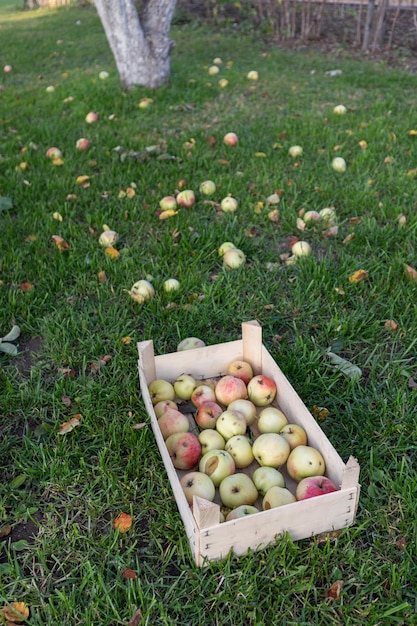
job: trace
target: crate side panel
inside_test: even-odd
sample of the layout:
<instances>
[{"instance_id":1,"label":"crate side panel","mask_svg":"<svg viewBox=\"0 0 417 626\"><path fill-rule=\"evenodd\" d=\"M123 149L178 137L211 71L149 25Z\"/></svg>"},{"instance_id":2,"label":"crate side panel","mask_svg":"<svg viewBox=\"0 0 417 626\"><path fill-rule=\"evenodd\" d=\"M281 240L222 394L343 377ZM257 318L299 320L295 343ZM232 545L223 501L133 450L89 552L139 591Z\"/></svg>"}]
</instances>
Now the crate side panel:
<instances>
[{"instance_id":1,"label":"crate side panel","mask_svg":"<svg viewBox=\"0 0 417 626\"><path fill-rule=\"evenodd\" d=\"M314 535L347 527L353 523L355 515L355 503L357 495L357 489L353 488L342 492L340 491L313 498L228 522L200 531L201 557L213 560L225 558L231 549L238 556L246 553L248 549L258 550L274 543L278 535L288 532L294 541L304 539Z\"/></svg>"}]
</instances>

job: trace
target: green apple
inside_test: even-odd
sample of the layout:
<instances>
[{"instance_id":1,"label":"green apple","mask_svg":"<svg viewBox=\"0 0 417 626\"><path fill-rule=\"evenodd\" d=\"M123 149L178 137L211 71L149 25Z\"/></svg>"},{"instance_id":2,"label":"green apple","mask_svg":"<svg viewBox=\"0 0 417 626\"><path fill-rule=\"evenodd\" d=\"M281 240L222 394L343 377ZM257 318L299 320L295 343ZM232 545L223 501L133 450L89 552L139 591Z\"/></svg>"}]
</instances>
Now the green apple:
<instances>
[{"instance_id":1,"label":"green apple","mask_svg":"<svg viewBox=\"0 0 417 626\"><path fill-rule=\"evenodd\" d=\"M257 424L260 433L279 433L282 429L288 422L287 418L282 411L275 407L269 406L260 411Z\"/></svg>"},{"instance_id":2,"label":"green apple","mask_svg":"<svg viewBox=\"0 0 417 626\"><path fill-rule=\"evenodd\" d=\"M161 379L156 379L149 384L148 389L151 399L153 406L160 402L168 400L174 401L175 397L175 393L174 386L169 382L165 380Z\"/></svg>"},{"instance_id":3,"label":"green apple","mask_svg":"<svg viewBox=\"0 0 417 626\"><path fill-rule=\"evenodd\" d=\"M226 441L236 435L245 435L247 428L247 423L243 414L238 411L226 409L218 418L216 422L216 429L223 437Z\"/></svg>"},{"instance_id":4,"label":"green apple","mask_svg":"<svg viewBox=\"0 0 417 626\"><path fill-rule=\"evenodd\" d=\"M252 450L252 445L248 437L244 435L236 435L227 440L225 447L225 450L229 452L235 461L236 468L244 468L249 466L253 462L254 458Z\"/></svg>"},{"instance_id":5,"label":"green apple","mask_svg":"<svg viewBox=\"0 0 417 626\"><path fill-rule=\"evenodd\" d=\"M234 509L242 505L254 505L259 495L257 490L253 482L249 476L243 473L235 473L224 478L219 485L219 490L220 498L224 506Z\"/></svg>"},{"instance_id":6,"label":"green apple","mask_svg":"<svg viewBox=\"0 0 417 626\"><path fill-rule=\"evenodd\" d=\"M225 450L225 441L223 437L216 430L212 429L206 429L202 431L198 436L201 446L203 455L212 450Z\"/></svg>"},{"instance_id":7,"label":"green apple","mask_svg":"<svg viewBox=\"0 0 417 626\"><path fill-rule=\"evenodd\" d=\"M287 470L290 477L297 481L310 476L323 476L326 469L324 457L322 455L316 448L306 445L299 445L292 450L289 455L287 461Z\"/></svg>"},{"instance_id":8,"label":"green apple","mask_svg":"<svg viewBox=\"0 0 417 626\"><path fill-rule=\"evenodd\" d=\"M285 480L283 475L276 469L272 467L265 466L261 466L256 469L253 474L252 479L260 494L264 496L269 489L274 486L285 487Z\"/></svg>"},{"instance_id":9,"label":"green apple","mask_svg":"<svg viewBox=\"0 0 417 626\"><path fill-rule=\"evenodd\" d=\"M174 383L174 389L176 394L180 399L185 400L190 400L191 396L198 384L194 377L192 375L183 373L179 376Z\"/></svg>"},{"instance_id":10,"label":"green apple","mask_svg":"<svg viewBox=\"0 0 417 626\"><path fill-rule=\"evenodd\" d=\"M211 450L202 456L199 463L199 471L200 471L208 475L211 479L216 487L228 476L234 473L236 469L234 459L229 453L224 450Z\"/></svg>"},{"instance_id":11,"label":"green apple","mask_svg":"<svg viewBox=\"0 0 417 626\"><path fill-rule=\"evenodd\" d=\"M227 516L225 521L229 521L237 519L260 512L258 508L252 505L242 505L229 512Z\"/></svg>"},{"instance_id":12,"label":"green apple","mask_svg":"<svg viewBox=\"0 0 417 626\"><path fill-rule=\"evenodd\" d=\"M264 496L262 506L263 510L267 510L278 507L295 502L296 502L295 496L286 488L275 486L270 488Z\"/></svg>"},{"instance_id":13,"label":"green apple","mask_svg":"<svg viewBox=\"0 0 417 626\"><path fill-rule=\"evenodd\" d=\"M209 501L213 501L215 496L215 488L214 484L207 474L197 471L193 471L186 474L181 478L180 483L186 497L188 504L193 505L193 496L195 495Z\"/></svg>"},{"instance_id":14,"label":"green apple","mask_svg":"<svg viewBox=\"0 0 417 626\"><path fill-rule=\"evenodd\" d=\"M278 468L286 462L290 453L290 447L288 443L281 435L274 433L265 433L256 438L253 444L252 449L255 458L261 466L266 466Z\"/></svg>"}]
</instances>

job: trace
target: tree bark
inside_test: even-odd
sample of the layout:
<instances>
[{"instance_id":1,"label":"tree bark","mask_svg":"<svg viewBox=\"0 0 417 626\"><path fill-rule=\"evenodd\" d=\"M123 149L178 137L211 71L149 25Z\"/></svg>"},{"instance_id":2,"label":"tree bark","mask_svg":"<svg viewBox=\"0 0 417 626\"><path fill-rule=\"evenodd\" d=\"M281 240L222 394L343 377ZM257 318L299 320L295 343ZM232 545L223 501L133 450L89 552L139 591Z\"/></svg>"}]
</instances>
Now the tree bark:
<instances>
[{"instance_id":1,"label":"tree bark","mask_svg":"<svg viewBox=\"0 0 417 626\"><path fill-rule=\"evenodd\" d=\"M170 55L173 43L169 38L169 31L177 0L144 0L139 14L134 0L94 0L97 11L102 23L108 42L113 54L122 84L128 89L136 85L154 88L169 85L170 77Z\"/></svg>"}]
</instances>

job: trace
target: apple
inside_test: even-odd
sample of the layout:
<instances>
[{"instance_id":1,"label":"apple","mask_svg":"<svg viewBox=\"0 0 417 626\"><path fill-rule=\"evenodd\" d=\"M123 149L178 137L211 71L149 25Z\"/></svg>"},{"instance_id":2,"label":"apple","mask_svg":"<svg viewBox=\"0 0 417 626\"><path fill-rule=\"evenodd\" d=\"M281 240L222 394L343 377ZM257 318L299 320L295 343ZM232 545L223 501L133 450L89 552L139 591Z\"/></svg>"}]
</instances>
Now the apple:
<instances>
[{"instance_id":1,"label":"apple","mask_svg":"<svg viewBox=\"0 0 417 626\"><path fill-rule=\"evenodd\" d=\"M62 153L60 149L56 147L50 147L46 152L46 157L52 160L61 158L62 157Z\"/></svg>"},{"instance_id":2,"label":"apple","mask_svg":"<svg viewBox=\"0 0 417 626\"><path fill-rule=\"evenodd\" d=\"M238 519L242 517L246 517L247 515L251 515L259 512L258 508L252 505L242 505L229 512L226 517L225 521L230 521Z\"/></svg>"},{"instance_id":3,"label":"apple","mask_svg":"<svg viewBox=\"0 0 417 626\"><path fill-rule=\"evenodd\" d=\"M158 425L161 431L161 433L165 441L170 435L176 433L185 432L189 431L190 425L187 417L179 411L175 409L167 409L158 419Z\"/></svg>"},{"instance_id":4,"label":"apple","mask_svg":"<svg viewBox=\"0 0 417 626\"><path fill-rule=\"evenodd\" d=\"M222 211L225 212L234 212L236 211L238 207L238 203L236 199L230 196L227 196L221 200L220 206Z\"/></svg>"},{"instance_id":5,"label":"apple","mask_svg":"<svg viewBox=\"0 0 417 626\"><path fill-rule=\"evenodd\" d=\"M265 466L261 466L256 469L252 475L252 479L259 493L264 496L270 488L274 486L285 487L285 480L283 475L276 468Z\"/></svg>"},{"instance_id":6,"label":"apple","mask_svg":"<svg viewBox=\"0 0 417 626\"><path fill-rule=\"evenodd\" d=\"M347 110L347 108L343 105L341 104L334 107L333 112L338 115L341 115L346 114Z\"/></svg>"},{"instance_id":7,"label":"apple","mask_svg":"<svg viewBox=\"0 0 417 626\"><path fill-rule=\"evenodd\" d=\"M328 493L334 492L338 490L335 484L328 478L324 476L312 476L302 479L297 485L295 495L297 500L302 500L307 499Z\"/></svg>"},{"instance_id":8,"label":"apple","mask_svg":"<svg viewBox=\"0 0 417 626\"><path fill-rule=\"evenodd\" d=\"M233 509L243 505L253 505L256 501L258 497L258 492L253 482L250 477L243 473L237 473L224 477L219 486L219 492L221 500L224 506Z\"/></svg>"},{"instance_id":9,"label":"apple","mask_svg":"<svg viewBox=\"0 0 417 626\"><path fill-rule=\"evenodd\" d=\"M257 406L266 406L272 402L276 396L277 390L275 382L270 378L265 375L257 375L250 380L247 386L248 395L250 400Z\"/></svg>"},{"instance_id":10,"label":"apple","mask_svg":"<svg viewBox=\"0 0 417 626\"><path fill-rule=\"evenodd\" d=\"M213 65L209 67L208 72L210 76L212 76L218 74L219 72L220 71L218 66L217 65Z\"/></svg>"},{"instance_id":11,"label":"apple","mask_svg":"<svg viewBox=\"0 0 417 626\"><path fill-rule=\"evenodd\" d=\"M193 405L197 408L202 404L206 402L216 402L216 396L215 392L212 387L206 384L199 384L194 390L190 398Z\"/></svg>"},{"instance_id":12,"label":"apple","mask_svg":"<svg viewBox=\"0 0 417 626\"><path fill-rule=\"evenodd\" d=\"M227 79L223 78L219 80L219 87L222 88L222 89L227 87L229 83L229 81Z\"/></svg>"},{"instance_id":13,"label":"apple","mask_svg":"<svg viewBox=\"0 0 417 626\"><path fill-rule=\"evenodd\" d=\"M232 249L228 250L223 254L223 264L224 268L229 270L233 269L237 269L245 263L246 257L243 251L237 248Z\"/></svg>"},{"instance_id":14,"label":"apple","mask_svg":"<svg viewBox=\"0 0 417 626\"><path fill-rule=\"evenodd\" d=\"M208 475L211 479L217 488L223 480L234 473L236 468L233 457L226 451L213 449L202 456L199 463L199 471L200 471Z\"/></svg>"},{"instance_id":15,"label":"apple","mask_svg":"<svg viewBox=\"0 0 417 626\"><path fill-rule=\"evenodd\" d=\"M12 66L8 64L6 64L3 69L4 72L6 73L10 73L12 70Z\"/></svg>"},{"instance_id":16,"label":"apple","mask_svg":"<svg viewBox=\"0 0 417 626\"><path fill-rule=\"evenodd\" d=\"M311 252L311 247L309 243L305 241L299 241L295 243L294 243L291 249L292 254L297 257L308 256Z\"/></svg>"},{"instance_id":17,"label":"apple","mask_svg":"<svg viewBox=\"0 0 417 626\"><path fill-rule=\"evenodd\" d=\"M147 280L143 279L138 281L132 286L131 290L131 294L133 298L139 302L143 302L148 300L155 295L155 291L152 284ZM104 232L109 232L108 230Z\"/></svg>"},{"instance_id":18,"label":"apple","mask_svg":"<svg viewBox=\"0 0 417 626\"><path fill-rule=\"evenodd\" d=\"M50 85L46 87L45 91L48 93L53 93L55 91L55 87L52 85Z\"/></svg>"},{"instance_id":19,"label":"apple","mask_svg":"<svg viewBox=\"0 0 417 626\"><path fill-rule=\"evenodd\" d=\"M197 466L201 456L201 446L197 436L191 432L181 432L170 435L165 442L170 456L174 466L176 469L189 470Z\"/></svg>"},{"instance_id":20,"label":"apple","mask_svg":"<svg viewBox=\"0 0 417 626\"><path fill-rule=\"evenodd\" d=\"M290 452L290 447L287 441L280 435L276 433L264 433L255 439L252 448L253 454L255 458L261 466L267 466L277 468L283 465L288 459Z\"/></svg>"},{"instance_id":21,"label":"apple","mask_svg":"<svg viewBox=\"0 0 417 626\"><path fill-rule=\"evenodd\" d=\"M200 429L215 429L217 419L223 411L223 409L220 405L213 401L209 401L203 403L199 405L195 416L195 420Z\"/></svg>"},{"instance_id":22,"label":"apple","mask_svg":"<svg viewBox=\"0 0 417 626\"><path fill-rule=\"evenodd\" d=\"M99 237L99 244L104 247L113 246L117 241L119 237L118 233L116 231L112 230L104 230Z\"/></svg>"},{"instance_id":23,"label":"apple","mask_svg":"<svg viewBox=\"0 0 417 626\"><path fill-rule=\"evenodd\" d=\"M341 157L335 157L332 161L332 168L337 172L345 172L346 170L346 164L345 160Z\"/></svg>"},{"instance_id":24,"label":"apple","mask_svg":"<svg viewBox=\"0 0 417 626\"><path fill-rule=\"evenodd\" d=\"M244 415L238 411L226 409L218 418L216 422L216 429L223 437L226 441L236 435L245 435L247 428L247 424Z\"/></svg>"},{"instance_id":25,"label":"apple","mask_svg":"<svg viewBox=\"0 0 417 626\"><path fill-rule=\"evenodd\" d=\"M226 374L231 375L242 380L247 385L249 381L253 376L253 370L251 365L249 362L241 360L234 360L228 365L226 370Z\"/></svg>"},{"instance_id":26,"label":"apple","mask_svg":"<svg viewBox=\"0 0 417 626\"><path fill-rule=\"evenodd\" d=\"M163 286L165 292L168 293L173 292L179 290L180 287L180 283L177 279L173 278L169 278L164 281Z\"/></svg>"},{"instance_id":27,"label":"apple","mask_svg":"<svg viewBox=\"0 0 417 626\"><path fill-rule=\"evenodd\" d=\"M195 379L192 375L184 373L178 376L174 384L174 389L176 394L180 399L185 400L189 400L193 392L198 385L197 381Z\"/></svg>"},{"instance_id":28,"label":"apple","mask_svg":"<svg viewBox=\"0 0 417 626\"><path fill-rule=\"evenodd\" d=\"M336 213L333 207L326 207L322 209L321 209L319 213L320 220L323 224L326 227L334 225L336 220Z\"/></svg>"},{"instance_id":29,"label":"apple","mask_svg":"<svg viewBox=\"0 0 417 626\"><path fill-rule=\"evenodd\" d=\"M225 450L229 452L235 461L236 468L244 468L249 466L253 462L254 458L252 450L252 445L248 437L244 435L236 435L227 440L225 447Z\"/></svg>"},{"instance_id":30,"label":"apple","mask_svg":"<svg viewBox=\"0 0 417 626\"><path fill-rule=\"evenodd\" d=\"M287 461L287 470L290 477L297 481L301 481L304 478L311 476L323 476L325 472L325 461L321 453L314 447L306 445L299 445L292 450L289 455Z\"/></svg>"},{"instance_id":31,"label":"apple","mask_svg":"<svg viewBox=\"0 0 417 626\"><path fill-rule=\"evenodd\" d=\"M188 503L191 505L193 504L193 496L195 495L209 501L213 501L215 496L215 485L207 474L198 471L194 471L186 474L181 478L180 483Z\"/></svg>"},{"instance_id":32,"label":"apple","mask_svg":"<svg viewBox=\"0 0 417 626\"><path fill-rule=\"evenodd\" d=\"M98 119L99 117L97 113L90 111L87 115L85 119L86 122L90 124L95 122L99 120Z\"/></svg>"},{"instance_id":33,"label":"apple","mask_svg":"<svg viewBox=\"0 0 417 626\"><path fill-rule=\"evenodd\" d=\"M218 431L213 429L206 429L202 430L198 436L199 441L201 445L203 455L212 450L225 450L225 441Z\"/></svg>"},{"instance_id":34,"label":"apple","mask_svg":"<svg viewBox=\"0 0 417 626\"><path fill-rule=\"evenodd\" d=\"M294 158L301 156L303 153L303 149L302 147L298 145L294 145L289 148L289 155Z\"/></svg>"},{"instance_id":35,"label":"apple","mask_svg":"<svg viewBox=\"0 0 417 626\"><path fill-rule=\"evenodd\" d=\"M176 197L177 204L182 207L186 208L190 208L194 205L195 201L195 196L194 191L187 189L187 190L180 191Z\"/></svg>"},{"instance_id":36,"label":"apple","mask_svg":"<svg viewBox=\"0 0 417 626\"><path fill-rule=\"evenodd\" d=\"M160 402L168 400L174 401L175 397L175 391L173 385L169 382L165 380L161 379L156 379L149 384L148 389L151 399L153 406Z\"/></svg>"},{"instance_id":37,"label":"apple","mask_svg":"<svg viewBox=\"0 0 417 626\"><path fill-rule=\"evenodd\" d=\"M140 109L144 109L148 108L153 102L153 99L151 98L145 97L140 100L139 105L138 105Z\"/></svg>"},{"instance_id":38,"label":"apple","mask_svg":"<svg viewBox=\"0 0 417 626\"><path fill-rule=\"evenodd\" d=\"M226 408L232 410L237 410L242 413L245 417L247 424L250 425L255 421L257 408L255 406L250 400L244 399L239 399L231 402Z\"/></svg>"},{"instance_id":39,"label":"apple","mask_svg":"<svg viewBox=\"0 0 417 626\"><path fill-rule=\"evenodd\" d=\"M305 430L300 425L291 423L287 423L281 430L279 433L289 444L291 450L300 445L307 445L307 434Z\"/></svg>"},{"instance_id":40,"label":"apple","mask_svg":"<svg viewBox=\"0 0 417 626\"><path fill-rule=\"evenodd\" d=\"M266 493L263 499L262 506L263 510L268 510L292 503L297 501L295 497L286 487L272 486Z\"/></svg>"},{"instance_id":41,"label":"apple","mask_svg":"<svg viewBox=\"0 0 417 626\"><path fill-rule=\"evenodd\" d=\"M229 250L231 250L236 249L236 245L231 242L224 242L218 249L218 253L220 257L223 257L225 253Z\"/></svg>"},{"instance_id":42,"label":"apple","mask_svg":"<svg viewBox=\"0 0 417 626\"><path fill-rule=\"evenodd\" d=\"M206 180L200 184L199 190L202 194L207 195L212 195L216 190L216 186L214 182L210 180Z\"/></svg>"},{"instance_id":43,"label":"apple","mask_svg":"<svg viewBox=\"0 0 417 626\"><path fill-rule=\"evenodd\" d=\"M204 347L206 344L200 339L196 337L188 337L184 339L177 345L177 350L178 352L187 350L192 349Z\"/></svg>"},{"instance_id":44,"label":"apple","mask_svg":"<svg viewBox=\"0 0 417 626\"><path fill-rule=\"evenodd\" d=\"M169 409L173 409L178 410L178 406L174 401L170 400L163 400L154 405L154 411L157 418L158 419L163 413Z\"/></svg>"},{"instance_id":45,"label":"apple","mask_svg":"<svg viewBox=\"0 0 417 626\"><path fill-rule=\"evenodd\" d=\"M220 378L215 387L215 394L218 402L226 406L230 404L234 400L247 398L247 387L243 380L232 375L225 375Z\"/></svg>"},{"instance_id":46,"label":"apple","mask_svg":"<svg viewBox=\"0 0 417 626\"><path fill-rule=\"evenodd\" d=\"M269 406L261 410L259 414L257 423L259 432L262 433L279 433L282 429L288 422L287 418L282 411L275 407Z\"/></svg>"},{"instance_id":47,"label":"apple","mask_svg":"<svg viewBox=\"0 0 417 626\"><path fill-rule=\"evenodd\" d=\"M80 151L82 151L87 150L90 146L91 145L89 140L85 138L81 138L77 140L76 145L76 149Z\"/></svg>"},{"instance_id":48,"label":"apple","mask_svg":"<svg viewBox=\"0 0 417 626\"><path fill-rule=\"evenodd\" d=\"M221 65L223 62L221 58L220 57L216 57L213 61L213 64L217 65Z\"/></svg>"},{"instance_id":49,"label":"apple","mask_svg":"<svg viewBox=\"0 0 417 626\"><path fill-rule=\"evenodd\" d=\"M161 209L164 210L172 210L176 208L177 206L177 202L175 197L171 196L165 196L160 200L159 204Z\"/></svg>"},{"instance_id":50,"label":"apple","mask_svg":"<svg viewBox=\"0 0 417 626\"><path fill-rule=\"evenodd\" d=\"M106 80L109 76L109 73L106 71L101 71L99 74L99 78L102 80Z\"/></svg>"},{"instance_id":51,"label":"apple","mask_svg":"<svg viewBox=\"0 0 417 626\"><path fill-rule=\"evenodd\" d=\"M303 215L303 219L306 224L314 222L317 222L320 218L320 213L314 210L309 210Z\"/></svg>"},{"instance_id":52,"label":"apple","mask_svg":"<svg viewBox=\"0 0 417 626\"><path fill-rule=\"evenodd\" d=\"M257 81L259 77L258 72L254 70L248 72L247 77L248 79L253 81Z\"/></svg>"},{"instance_id":53,"label":"apple","mask_svg":"<svg viewBox=\"0 0 417 626\"><path fill-rule=\"evenodd\" d=\"M227 133L226 133L223 139L225 145L233 147L237 146L238 142L238 136L233 132L229 132Z\"/></svg>"}]
</instances>

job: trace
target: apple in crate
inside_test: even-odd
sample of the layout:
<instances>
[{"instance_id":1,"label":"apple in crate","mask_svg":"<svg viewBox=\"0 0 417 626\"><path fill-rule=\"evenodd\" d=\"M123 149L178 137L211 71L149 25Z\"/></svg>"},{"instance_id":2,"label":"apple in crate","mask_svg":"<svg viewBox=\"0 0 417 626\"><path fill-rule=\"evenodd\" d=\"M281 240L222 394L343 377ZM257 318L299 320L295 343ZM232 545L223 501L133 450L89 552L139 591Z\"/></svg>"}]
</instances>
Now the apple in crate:
<instances>
[{"instance_id":1,"label":"apple in crate","mask_svg":"<svg viewBox=\"0 0 417 626\"><path fill-rule=\"evenodd\" d=\"M258 508L252 505L242 505L229 512L226 517L225 521L229 521L237 519L260 512Z\"/></svg>"},{"instance_id":2,"label":"apple in crate","mask_svg":"<svg viewBox=\"0 0 417 626\"><path fill-rule=\"evenodd\" d=\"M255 458L261 466L267 466L277 468L284 464L288 459L290 452L290 447L288 443L281 435L274 433L264 433L254 440L252 448L253 453Z\"/></svg>"},{"instance_id":3,"label":"apple in crate","mask_svg":"<svg viewBox=\"0 0 417 626\"><path fill-rule=\"evenodd\" d=\"M285 480L283 475L276 469L272 467L265 466L261 466L256 469L252 475L252 479L259 493L264 496L270 488L276 486L281 487L285 487Z\"/></svg>"},{"instance_id":4,"label":"apple in crate","mask_svg":"<svg viewBox=\"0 0 417 626\"><path fill-rule=\"evenodd\" d=\"M158 420L158 425L161 431L161 433L165 441L171 434L185 432L189 431L190 425L187 417L179 411L175 409L169 409L164 412Z\"/></svg>"},{"instance_id":5,"label":"apple in crate","mask_svg":"<svg viewBox=\"0 0 417 626\"><path fill-rule=\"evenodd\" d=\"M205 342L200 339L196 337L188 337L184 339L177 345L177 352L204 347L206 345Z\"/></svg>"},{"instance_id":6,"label":"apple in crate","mask_svg":"<svg viewBox=\"0 0 417 626\"><path fill-rule=\"evenodd\" d=\"M295 502L296 502L296 498L288 489L284 487L275 486L270 488L264 496L262 506L263 510L267 510L278 507Z\"/></svg>"},{"instance_id":7,"label":"apple in crate","mask_svg":"<svg viewBox=\"0 0 417 626\"><path fill-rule=\"evenodd\" d=\"M178 409L178 405L173 401L169 400L164 400L166 401L161 401L156 404L153 408L157 419L166 411L169 409Z\"/></svg>"},{"instance_id":8,"label":"apple in crate","mask_svg":"<svg viewBox=\"0 0 417 626\"><path fill-rule=\"evenodd\" d=\"M256 408L254 404L250 400L244 399L235 400L226 407L231 410L237 410L242 413L245 417L247 424L250 425L255 421L256 415Z\"/></svg>"},{"instance_id":9,"label":"apple in crate","mask_svg":"<svg viewBox=\"0 0 417 626\"><path fill-rule=\"evenodd\" d=\"M218 431L213 429L204 429L198 436L199 441L201 445L202 453L203 455L212 450L225 450L225 441Z\"/></svg>"},{"instance_id":10,"label":"apple in crate","mask_svg":"<svg viewBox=\"0 0 417 626\"><path fill-rule=\"evenodd\" d=\"M247 428L247 423L243 414L238 411L227 409L218 418L216 422L216 429L223 437L226 441L236 435L245 435Z\"/></svg>"},{"instance_id":11,"label":"apple in crate","mask_svg":"<svg viewBox=\"0 0 417 626\"><path fill-rule=\"evenodd\" d=\"M174 383L174 389L176 394L180 399L185 400L190 400L191 396L198 384L194 377L188 374L183 373L178 377Z\"/></svg>"},{"instance_id":12,"label":"apple in crate","mask_svg":"<svg viewBox=\"0 0 417 626\"><path fill-rule=\"evenodd\" d=\"M214 389L209 385L205 384L201 384L196 387L191 396L191 401L193 405L197 408L202 404L206 402L216 402L216 395Z\"/></svg>"},{"instance_id":13,"label":"apple in crate","mask_svg":"<svg viewBox=\"0 0 417 626\"><path fill-rule=\"evenodd\" d=\"M253 462L254 458L252 450L252 445L248 437L244 435L236 435L227 440L225 447L225 450L229 452L235 461L236 468L244 468L249 466Z\"/></svg>"},{"instance_id":14,"label":"apple in crate","mask_svg":"<svg viewBox=\"0 0 417 626\"><path fill-rule=\"evenodd\" d=\"M189 432L183 432L170 435L165 442L174 467L178 469L189 470L197 466L201 456L201 445L196 434Z\"/></svg>"},{"instance_id":15,"label":"apple in crate","mask_svg":"<svg viewBox=\"0 0 417 626\"><path fill-rule=\"evenodd\" d=\"M328 478L324 476L311 476L303 479L297 484L295 495L297 500L302 500L307 499L328 493L334 492L338 490L335 484Z\"/></svg>"},{"instance_id":16,"label":"apple in crate","mask_svg":"<svg viewBox=\"0 0 417 626\"><path fill-rule=\"evenodd\" d=\"M212 450L204 454L199 463L199 471L208 475L211 479L216 487L228 476L235 473L236 467L233 457L226 450Z\"/></svg>"},{"instance_id":17,"label":"apple in crate","mask_svg":"<svg viewBox=\"0 0 417 626\"><path fill-rule=\"evenodd\" d=\"M227 375L231 375L242 380L247 385L253 376L253 372L251 364L246 361L240 360L233 360L228 366L226 372Z\"/></svg>"},{"instance_id":18,"label":"apple in crate","mask_svg":"<svg viewBox=\"0 0 417 626\"><path fill-rule=\"evenodd\" d=\"M306 445L299 445L290 452L287 462L287 469L289 476L298 482L307 477L312 476L323 476L325 472L325 461L321 453L314 447Z\"/></svg>"},{"instance_id":19,"label":"apple in crate","mask_svg":"<svg viewBox=\"0 0 417 626\"><path fill-rule=\"evenodd\" d=\"M175 391L173 385L169 382L165 380L161 379L156 379L149 384L148 389L153 406L162 401L170 400L174 402L175 396Z\"/></svg>"},{"instance_id":20,"label":"apple in crate","mask_svg":"<svg viewBox=\"0 0 417 626\"><path fill-rule=\"evenodd\" d=\"M215 496L215 488L214 484L207 474L198 471L194 471L186 474L181 478L180 483L188 503L191 505L193 504L193 496L195 495L209 501L213 501Z\"/></svg>"},{"instance_id":21,"label":"apple in crate","mask_svg":"<svg viewBox=\"0 0 417 626\"><path fill-rule=\"evenodd\" d=\"M243 473L235 473L223 479L219 486L219 492L221 500L224 506L233 509L243 505L253 505L256 501L259 494L251 478L247 475Z\"/></svg>"},{"instance_id":22,"label":"apple in crate","mask_svg":"<svg viewBox=\"0 0 417 626\"><path fill-rule=\"evenodd\" d=\"M232 375L226 375L221 377L215 388L215 393L218 403L228 406L234 400L247 398L247 388L243 380Z\"/></svg>"},{"instance_id":23,"label":"apple in crate","mask_svg":"<svg viewBox=\"0 0 417 626\"><path fill-rule=\"evenodd\" d=\"M287 423L282 429L282 430L278 433L286 439L290 446L291 450L300 445L307 445L307 434L305 430L300 425L291 423Z\"/></svg>"},{"instance_id":24,"label":"apple in crate","mask_svg":"<svg viewBox=\"0 0 417 626\"><path fill-rule=\"evenodd\" d=\"M260 433L279 433L288 422L287 418L282 411L275 407L269 406L260 411L257 424Z\"/></svg>"},{"instance_id":25,"label":"apple in crate","mask_svg":"<svg viewBox=\"0 0 417 626\"><path fill-rule=\"evenodd\" d=\"M266 406L274 400L277 392L277 388L275 382L270 378L265 375L257 375L250 380L247 386L248 398L257 406Z\"/></svg>"},{"instance_id":26,"label":"apple in crate","mask_svg":"<svg viewBox=\"0 0 417 626\"><path fill-rule=\"evenodd\" d=\"M209 401L204 403L200 404L195 415L195 420L200 429L215 429L216 425L216 421L223 411L223 408L215 402Z\"/></svg>"}]
</instances>

